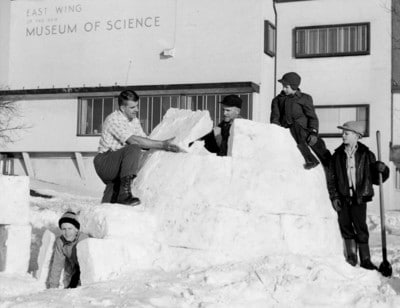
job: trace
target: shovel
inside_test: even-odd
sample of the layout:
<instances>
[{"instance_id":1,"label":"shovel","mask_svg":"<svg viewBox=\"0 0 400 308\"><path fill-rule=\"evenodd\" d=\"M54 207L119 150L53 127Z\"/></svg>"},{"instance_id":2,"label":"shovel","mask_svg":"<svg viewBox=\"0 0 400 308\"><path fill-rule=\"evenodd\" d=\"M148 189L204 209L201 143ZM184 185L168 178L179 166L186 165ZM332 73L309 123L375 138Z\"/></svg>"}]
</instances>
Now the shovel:
<instances>
[{"instance_id":1,"label":"shovel","mask_svg":"<svg viewBox=\"0 0 400 308\"><path fill-rule=\"evenodd\" d=\"M382 251L383 260L379 267L378 271L385 277L390 277L392 274L392 265L388 262L387 258L386 237L385 216L384 203L383 194L382 175L383 174L379 173L379 181L380 203L380 209L381 229ZM380 130L376 131L377 145L378 160L381 161L381 153Z\"/></svg>"}]
</instances>

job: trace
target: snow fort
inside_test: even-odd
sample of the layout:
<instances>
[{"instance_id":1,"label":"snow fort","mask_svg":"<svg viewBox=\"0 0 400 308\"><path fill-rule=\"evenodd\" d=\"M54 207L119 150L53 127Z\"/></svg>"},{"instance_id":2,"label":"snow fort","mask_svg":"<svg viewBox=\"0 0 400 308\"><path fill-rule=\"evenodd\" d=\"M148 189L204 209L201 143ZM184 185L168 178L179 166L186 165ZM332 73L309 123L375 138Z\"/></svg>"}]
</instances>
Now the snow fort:
<instances>
[{"instance_id":1,"label":"snow fort","mask_svg":"<svg viewBox=\"0 0 400 308\"><path fill-rule=\"evenodd\" d=\"M200 141L194 141L211 131L213 124L207 111L194 111L170 109L149 138L161 140L172 137L186 151L181 153L154 151L147 153L142 167L134 183L133 193L143 201L137 208L113 204L106 204L82 210L81 215L82 230L95 237L78 243L78 257L80 261L82 284L109 279L123 272L138 269L162 268L166 270L177 270L189 267L203 267L230 262L250 261L264 256L299 255L314 257L342 257L342 243L335 213L331 206L326 187L325 175L322 166L307 171L303 167L303 159L289 131L278 126L241 119L236 119L231 127L228 156L220 157L207 152Z\"/></svg>"}]
</instances>

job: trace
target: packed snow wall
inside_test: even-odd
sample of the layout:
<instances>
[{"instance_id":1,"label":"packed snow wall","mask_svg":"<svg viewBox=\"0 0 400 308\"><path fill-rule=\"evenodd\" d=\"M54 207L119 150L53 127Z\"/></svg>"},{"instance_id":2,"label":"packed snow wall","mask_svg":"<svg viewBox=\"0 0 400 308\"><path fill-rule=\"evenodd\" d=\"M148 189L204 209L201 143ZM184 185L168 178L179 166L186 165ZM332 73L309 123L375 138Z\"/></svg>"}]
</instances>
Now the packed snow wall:
<instances>
[{"instance_id":1,"label":"packed snow wall","mask_svg":"<svg viewBox=\"0 0 400 308\"><path fill-rule=\"evenodd\" d=\"M197 141L189 148L188 144L212 130L212 123L207 112L195 112L169 109L159 127L150 137L159 140L174 137L185 152L175 153L160 151L149 151L146 155L143 165L134 182L133 194L141 198L142 205L134 207L106 204L81 211L81 229L95 237L78 243L78 256L81 266L81 279L84 284L116 277L119 273L134 269L146 269L158 267L168 270L190 267L201 267L233 261L246 261L264 256L294 254L316 257L342 257L342 245L336 215L329 201L324 171L321 166L311 170L304 170L303 165L304 161L289 131L278 126L239 119L235 120L231 132L228 157L219 157L206 151L202 143Z\"/></svg>"},{"instance_id":2,"label":"packed snow wall","mask_svg":"<svg viewBox=\"0 0 400 308\"><path fill-rule=\"evenodd\" d=\"M159 239L163 246L167 263L206 265L221 262L244 260L266 255L290 253L317 256L339 255L343 252L336 215L331 206L326 186L326 179L322 166L307 171L303 167L304 161L289 131L278 126L237 119L232 126L228 157L219 157L212 154L206 155L197 155L193 153L170 153L159 151L152 153L147 159L136 180L134 193L142 199L145 205L154 215L158 224Z\"/></svg>"}]
</instances>

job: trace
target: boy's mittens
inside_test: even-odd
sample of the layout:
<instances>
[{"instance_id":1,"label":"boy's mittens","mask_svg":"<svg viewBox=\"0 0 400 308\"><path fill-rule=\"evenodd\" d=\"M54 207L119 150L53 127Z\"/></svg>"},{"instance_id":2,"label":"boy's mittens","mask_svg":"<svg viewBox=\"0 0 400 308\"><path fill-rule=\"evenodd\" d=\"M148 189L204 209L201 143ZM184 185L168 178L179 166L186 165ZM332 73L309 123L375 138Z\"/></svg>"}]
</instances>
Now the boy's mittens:
<instances>
[{"instance_id":1,"label":"boy's mittens","mask_svg":"<svg viewBox=\"0 0 400 308\"><path fill-rule=\"evenodd\" d=\"M384 173L387 167L384 163L380 161L376 161L375 163L375 167L378 172L380 173Z\"/></svg>"},{"instance_id":2,"label":"boy's mittens","mask_svg":"<svg viewBox=\"0 0 400 308\"><path fill-rule=\"evenodd\" d=\"M338 212L341 210L341 203L339 199L333 199L332 201L332 205L335 211Z\"/></svg>"},{"instance_id":3,"label":"boy's mittens","mask_svg":"<svg viewBox=\"0 0 400 308\"><path fill-rule=\"evenodd\" d=\"M316 144L318 140L317 134L313 132L311 132L307 138L306 140L309 146L312 146Z\"/></svg>"}]
</instances>

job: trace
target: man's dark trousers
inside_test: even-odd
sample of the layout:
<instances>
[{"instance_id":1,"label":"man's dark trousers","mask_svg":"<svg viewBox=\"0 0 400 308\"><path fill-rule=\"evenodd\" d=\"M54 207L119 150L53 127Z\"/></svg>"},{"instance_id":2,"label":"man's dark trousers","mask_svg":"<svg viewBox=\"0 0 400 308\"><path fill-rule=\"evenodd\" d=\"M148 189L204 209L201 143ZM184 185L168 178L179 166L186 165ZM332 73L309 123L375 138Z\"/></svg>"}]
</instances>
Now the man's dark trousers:
<instances>
[{"instance_id":1,"label":"man's dark trousers","mask_svg":"<svg viewBox=\"0 0 400 308\"><path fill-rule=\"evenodd\" d=\"M139 166L142 153L140 146L130 144L116 151L109 151L97 154L94 159L94 164L96 172L100 178L106 185L105 189L101 203L116 203L118 196L120 179L127 176L136 175L139 170Z\"/></svg>"}]
</instances>

